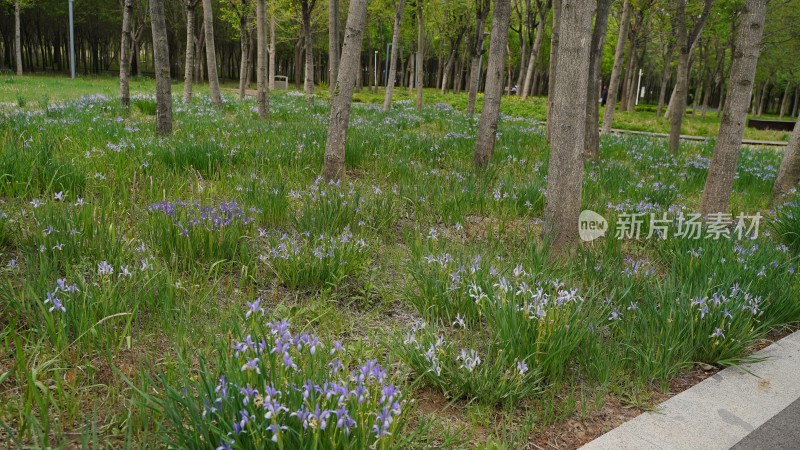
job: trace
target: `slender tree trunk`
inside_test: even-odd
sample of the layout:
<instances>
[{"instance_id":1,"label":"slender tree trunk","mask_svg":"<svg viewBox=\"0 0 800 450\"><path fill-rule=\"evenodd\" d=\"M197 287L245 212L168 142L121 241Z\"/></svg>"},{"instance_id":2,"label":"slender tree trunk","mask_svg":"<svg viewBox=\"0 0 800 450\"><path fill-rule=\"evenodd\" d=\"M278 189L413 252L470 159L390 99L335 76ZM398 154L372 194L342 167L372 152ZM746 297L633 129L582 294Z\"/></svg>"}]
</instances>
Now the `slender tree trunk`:
<instances>
[{"instance_id":1,"label":"slender tree trunk","mask_svg":"<svg viewBox=\"0 0 800 450\"><path fill-rule=\"evenodd\" d=\"M335 85L339 68L339 0L329 0L328 5L329 37L328 41L329 47L328 61L329 67L329 87L330 95L333 97Z\"/></svg>"},{"instance_id":2,"label":"slender tree trunk","mask_svg":"<svg viewBox=\"0 0 800 450\"><path fill-rule=\"evenodd\" d=\"M404 0L398 0L395 9L394 23L391 48L390 65L383 107L384 111L388 111L391 107L392 98L397 76L397 62L399 41L404 7Z\"/></svg>"},{"instance_id":3,"label":"slender tree trunk","mask_svg":"<svg viewBox=\"0 0 800 450\"><path fill-rule=\"evenodd\" d=\"M195 63L195 8L198 0L185 0L184 4L187 20L187 39L185 61L184 90L183 97L184 103L190 103L192 99L192 95Z\"/></svg>"},{"instance_id":4,"label":"slender tree trunk","mask_svg":"<svg viewBox=\"0 0 800 450\"><path fill-rule=\"evenodd\" d=\"M168 135L172 133L172 102L170 73L169 50L163 0L149 0L153 41L154 62L156 81L156 104L157 108L156 121L157 133L161 135Z\"/></svg>"},{"instance_id":5,"label":"slender tree trunk","mask_svg":"<svg viewBox=\"0 0 800 450\"><path fill-rule=\"evenodd\" d=\"M217 65L214 34L212 5L211 0L203 0L204 23L207 72L210 93L212 104L216 107L221 107L222 103L220 88L217 70Z\"/></svg>"},{"instance_id":6,"label":"slender tree trunk","mask_svg":"<svg viewBox=\"0 0 800 450\"><path fill-rule=\"evenodd\" d=\"M417 18L418 30L417 47L416 84L416 108L421 111L423 104L423 86L424 82L423 78L424 72L423 68L424 64L424 32L423 15L422 0L417 0Z\"/></svg>"},{"instance_id":7,"label":"slender tree trunk","mask_svg":"<svg viewBox=\"0 0 800 450\"><path fill-rule=\"evenodd\" d=\"M533 79L534 77L534 71L539 55L543 39L545 19L546 13L540 19L537 25L536 34L528 61L526 73L522 88L520 91L523 99L526 99L532 92L534 85Z\"/></svg>"},{"instance_id":8,"label":"slender tree trunk","mask_svg":"<svg viewBox=\"0 0 800 450\"><path fill-rule=\"evenodd\" d=\"M784 89L784 94L782 98L779 115L781 120L782 120L786 112L788 105L792 85L791 81L787 81L785 91Z\"/></svg>"},{"instance_id":9,"label":"slender tree trunk","mask_svg":"<svg viewBox=\"0 0 800 450\"><path fill-rule=\"evenodd\" d=\"M732 57L730 76L731 91L729 93L707 179L701 202L701 210L703 214L724 213L728 210L730 196L736 172L736 167L744 129L747 118L747 111L752 90L760 50L766 12L767 0L746 0L742 17L742 24L739 28L736 45L736 52Z\"/></svg>"},{"instance_id":10,"label":"slender tree trunk","mask_svg":"<svg viewBox=\"0 0 800 450\"><path fill-rule=\"evenodd\" d=\"M562 7L562 0L553 0L553 27L551 37L551 50L550 57L548 91L548 105L546 133L546 140L551 143L551 135L553 123L553 108L555 85L557 82L557 78L555 75L559 56L560 32L560 19ZM591 40L591 31L587 38Z\"/></svg>"},{"instance_id":11,"label":"slender tree trunk","mask_svg":"<svg viewBox=\"0 0 800 450\"><path fill-rule=\"evenodd\" d=\"M311 105L314 99L313 95L314 91L314 73L313 50L313 39L311 27L311 17L313 5L312 0L302 0L302 16L305 51L305 75L304 86L306 102Z\"/></svg>"},{"instance_id":12,"label":"slender tree trunk","mask_svg":"<svg viewBox=\"0 0 800 450\"><path fill-rule=\"evenodd\" d=\"M250 53L249 44L249 34L247 29L249 18L246 9L246 3L243 1L242 6L243 11L240 17L240 40L241 54L239 76L239 100L243 100L245 96L245 92L248 84L247 82Z\"/></svg>"},{"instance_id":13,"label":"slender tree trunk","mask_svg":"<svg viewBox=\"0 0 800 450\"><path fill-rule=\"evenodd\" d=\"M595 23L591 41L588 85L587 92L587 101L584 154L587 159L594 158L599 154L599 99L601 84L600 69L611 0L598 0L597 3Z\"/></svg>"},{"instance_id":14,"label":"slender tree trunk","mask_svg":"<svg viewBox=\"0 0 800 450\"><path fill-rule=\"evenodd\" d=\"M629 25L630 21L631 5L629 0L624 0L622 18L621 18L617 44L616 43L614 62L608 88L602 130L604 134L610 133L612 127L614 112L616 107L617 95L624 56L625 46L627 38Z\"/></svg>"},{"instance_id":15,"label":"slender tree trunk","mask_svg":"<svg viewBox=\"0 0 800 450\"><path fill-rule=\"evenodd\" d=\"M451 75L458 51L460 40L455 42L451 42L453 45L443 70L441 85L441 93L445 95L447 88L448 84L448 80Z\"/></svg>"},{"instance_id":16,"label":"slender tree trunk","mask_svg":"<svg viewBox=\"0 0 800 450\"><path fill-rule=\"evenodd\" d=\"M14 6L15 32L15 41L16 69L16 74L19 76L23 75L22 47L21 37L20 14L20 0L15 0Z\"/></svg>"},{"instance_id":17,"label":"slender tree trunk","mask_svg":"<svg viewBox=\"0 0 800 450\"><path fill-rule=\"evenodd\" d=\"M357 74L360 66L359 62L366 18L367 0L350 0L348 15L345 30L345 36L341 54L341 62L333 97L331 101L331 109L326 146L323 171L324 180L337 181L345 178L345 153L346 139L353 92Z\"/></svg>"},{"instance_id":18,"label":"slender tree trunk","mask_svg":"<svg viewBox=\"0 0 800 450\"><path fill-rule=\"evenodd\" d=\"M629 39L630 43L630 46L628 50L628 62L623 80L622 89L620 94L619 111L622 112L627 112L627 105L630 93L631 80L632 80L636 55L636 45L635 34Z\"/></svg>"},{"instance_id":19,"label":"slender tree trunk","mask_svg":"<svg viewBox=\"0 0 800 450\"><path fill-rule=\"evenodd\" d=\"M497 129L500 110L500 104L503 93L503 75L507 43L510 14L510 0L495 0L494 12L490 42L489 56L487 65L486 84L483 106L480 119L473 162L476 167L484 167L491 162Z\"/></svg>"},{"instance_id":20,"label":"slender tree trunk","mask_svg":"<svg viewBox=\"0 0 800 450\"><path fill-rule=\"evenodd\" d=\"M790 193L793 189L797 189L800 182L800 120L797 120L790 140L784 152L784 155L773 188L773 204L777 204L782 197Z\"/></svg>"},{"instance_id":21,"label":"slender tree trunk","mask_svg":"<svg viewBox=\"0 0 800 450\"><path fill-rule=\"evenodd\" d=\"M792 116L794 117L798 117L798 113L800 112L800 85L795 86L795 92Z\"/></svg>"},{"instance_id":22,"label":"slender tree trunk","mask_svg":"<svg viewBox=\"0 0 800 450\"><path fill-rule=\"evenodd\" d=\"M758 106L756 114L758 117L765 113L765 107L768 95L769 80L766 80L762 86L761 92L759 96Z\"/></svg>"},{"instance_id":23,"label":"slender tree trunk","mask_svg":"<svg viewBox=\"0 0 800 450\"><path fill-rule=\"evenodd\" d=\"M133 0L124 0L123 5L123 14L121 40L120 59L120 91L121 103L123 107L128 108L130 104L129 77L130 75L130 55L131 35L133 8Z\"/></svg>"},{"instance_id":24,"label":"slender tree trunk","mask_svg":"<svg viewBox=\"0 0 800 450\"><path fill-rule=\"evenodd\" d=\"M468 86L468 101L466 113L473 116L477 96L481 65L480 57L483 52L483 45L485 20L489 12L489 0L476 0L475 6L476 22L475 34L471 43L472 47L470 51L470 66Z\"/></svg>"},{"instance_id":25,"label":"slender tree trunk","mask_svg":"<svg viewBox=\"0 0 800 450\"><path fill-rule=\"evenodd\" d=\"M266 39L267 29L266 4L265 0L257 0L257 9L256 13L257 17L257 46L257 55L256 59L257 63L257 100L259 117L263 120L269 120L269 93L267 75L267 44Z\"/></svg>"},{"instance_id":26,"label":"slender tree trunk","mask_svg":"<svg viewBox=\"0 0 800 450\"><path fill-rule=\"evenodd\" d=\"M268 82L268 90L275 90L276 62L276 21L274 9L271 9L269 16L270 16L269 48ZM269 5L274 8L274 4L272 3Z\"/></svg>"},{"instance_id":27,"label":"slender tree trunk","mask_svg":"<svg viewBox=\"0 0 800 450\"><path fill-rule=\"evenodd\" d=\"M590 45L592 33L592 18L596 2L592 0L576 0L564 2L560 12L559 24L562 31L558 49L558 62L550 78L560 78L552 90L553 105L551 145L547 179L547 193L543 233L549 239L553 254L558 254L577 239L578 232L578 221L581 204L584 164L583 159L585 128L586 95L574 95L587 92L590 56Z\"/></svg>"},{"instance_id":28,"label":"slender tree trunk","mask_svg":"<svg viewBox=\"0 0 800 450\"><path fill-rule=\"evenodd\" d=\"M662 72L657 110L657 117L662 117L662 113L664 108L665 103L666 91L669 82L670 74L670 64L672 59L672 55L673 51L672 44L669 44L669 49L668 47L667 53L664 59L664 66Z\"/></svg>"}]
</instances>

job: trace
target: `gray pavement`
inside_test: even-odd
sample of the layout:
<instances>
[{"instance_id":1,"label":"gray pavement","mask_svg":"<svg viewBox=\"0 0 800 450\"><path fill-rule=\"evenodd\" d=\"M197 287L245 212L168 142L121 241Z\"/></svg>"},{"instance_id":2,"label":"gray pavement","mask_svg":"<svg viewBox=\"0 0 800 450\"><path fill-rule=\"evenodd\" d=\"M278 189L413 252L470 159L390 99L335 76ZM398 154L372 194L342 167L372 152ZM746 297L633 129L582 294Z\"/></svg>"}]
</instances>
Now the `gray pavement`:
<instances>
[{"instance_id":1,"label":"gray pavement","mask_svg":"<svg viewBox=\"0 0 800 450\"><path fill-rule=\"evenodd\" d=\"M763 361L743 366L746 370L730 367L660 404L657 411L643 414L583 446L583 450L624 450L628 449L681 450L728 450L739 444L738 450L763 449L782 449L800 450L800 441L797 436L800 423L800 332L796 332L753 355Z\"/></svg>"}]
</instances>

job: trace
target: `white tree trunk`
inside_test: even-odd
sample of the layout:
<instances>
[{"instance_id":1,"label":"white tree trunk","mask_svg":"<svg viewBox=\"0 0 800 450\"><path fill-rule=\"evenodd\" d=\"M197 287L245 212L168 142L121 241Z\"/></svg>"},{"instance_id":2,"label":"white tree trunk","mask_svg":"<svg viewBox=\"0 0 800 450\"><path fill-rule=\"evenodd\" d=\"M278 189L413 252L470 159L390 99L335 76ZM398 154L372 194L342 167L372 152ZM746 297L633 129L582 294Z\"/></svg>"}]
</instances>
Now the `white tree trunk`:
<instances>
[{"instance_id":1,"label":"white tree trunk","mask_svg":"<svg viewBox=\"0 0 800 450\"><path fill-rule=\"evenodd\" d=\"M128 108L130 104L129 79L130 73L130 57L131 35L133 8L133 0L124 0L123 5L123 13L120 56L120 91L121 103L123 107Z\"/></svg>"},{"instance_id":2,"label":"white tree trunk","mask_svg":"<svg viewBox=\"0 0 800 450\"><path fill-rule=\"evenodd\" d=\"M249 37L247 27L248 19L246 11L246 1L242 1L242 7L243 11L240 20L240 42L241 52L239 76L239 100L243 100L246 92L250 60Z\"/></svg>"},{"instance_id":3,"label":"white tree trunk","mask_svg":"<svg viewBox=\"0 0 800 450\"><path fill-rule=\"evenodd\" d=\"M585 137L585 149L584 154L587 159L595 158L599 153L599 106L601 83L601 63L611 0L597 0L596 18L591 43L590 55L589 78L587 93L587 103Z\"/></svg>"},{"instance_id":4,"label":"white tree trunk","mask_svg":"<svg viewBox=\"0 0 800 450\"><path fill-rule=\"evenodd\" d=\"M747 119L747 113L757 67L766 13L767 0L746 0L741 23L736 40L736 51L732 57L730 76L730 90L720 126L718 138L710 166L701 202L702 214L721 213L727 212L732 188L736 173L736 167L744 129ZM675 115L682 111L678 108Z\"/></svg>"},{"instance_id":5,"label":"white tree trunk","mask_svg":"<svg viewBox=\"0 0 800 450\"><path fill-rule=\"evenodd\" d=\"M304 36L305 58L305 68L304 89L306 101L309 105L313 103L314 79L313 44L313 39L311 27L311 17L313 5L310 0L302 0L302 27Z\"/></svg>"},{"instance_id":6,"label":"white tree trunk","mask_svg":"<svg viewBox=\"0 0 800 450\"><path fill-rule=\"evenodd\" d=\"M395 14L390 57L390 67L388 77L388 79L383 106L384 111L390 111L393 93L396 81L398 49L404 6L404 0L398 0L395 10Z\"/></svg>"},{"instance_id":7,"label":"white tree trunk","mask_svg":"<svg viewBox=\"0 0 800 450\"><path fill-rule=\"evenodd\" d=\"M194 78L196 44L195 43L195 11L197 0L185 0L184 4L186 12L187 22L187 38L185 61L184 88L183 97L184 103L189 104L192 99L193 84Z\"/></svg>"},{"instance_id":8,"label":"white tree trunk","mask_svg":"<svg viewBox=\"0 0 800 450\"><path fill-rule=\"evenodd\" d=\"M207 69L207 74L211 99L212 103L215 107L221 107L222 103L217 68L214 33L212 4L210 0L203 0L204 20L205 41Z\"/></svg>"},{"instance_id":9,"label":"white tree trunk","mask_svg":"<svg viewBox=\"0 0 800 450\"><path fill-rule=\"evenodd\" d=\"M530 95L533 89L533 85L534 71L541 47L543 39L545 19L540 18L536 31L536 34L529 58L525 77L521 91L522 98L525 99Z\"/></svg>"},{"instance_id":10,"label":"white tree trunk","mask_svg":"<svg viewBox=\"0 0 800 450\"><path fill-rule=\"evenodd\" d=\"M423 56L424 44L424 30L423 17L422 0L417 0L417 16L418 28L417 51L416 88L416 106L417 110L421 110L423 105L423 77L424 73L423 70L424 60Z\"/></svg>"},{"instance_id":11,"label":"white tree trunk","mask_svg":"<svg viewBox=\"0 0 800 450\"><path fill-rule=\"evenodd\" d=\"M276 59L276 21L274 9L274 4L271 3L272 10L270 12L270 38L269 48L268 85L268 90L275 90L275 81L276 69L275 65Z\"/></svg>"}]
</instances>

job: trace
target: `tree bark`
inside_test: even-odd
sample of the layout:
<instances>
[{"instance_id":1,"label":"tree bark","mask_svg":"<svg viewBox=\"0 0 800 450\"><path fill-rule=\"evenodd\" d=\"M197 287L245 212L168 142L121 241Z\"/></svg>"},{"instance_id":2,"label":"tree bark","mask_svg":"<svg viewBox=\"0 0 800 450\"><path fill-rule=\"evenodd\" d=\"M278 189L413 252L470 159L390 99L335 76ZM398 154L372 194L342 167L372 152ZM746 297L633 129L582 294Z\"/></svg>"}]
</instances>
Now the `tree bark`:
<instances>
[{"instance_id":1,"label":"tree bark","mask_svg":"<svg viewBox=\"0 0 800 450\"><path fill-rule=\"evenodd\" d=\"M777 204L782 197L790 193L793 189L797 189L800 178L800 119L795 124L793 132L788 145L785 150L781 165L779 169L773 189L773 204Z\"/></svg>"},{"instance_id":2,"label":"tree bark","mask_svg":"<svg viewBox=\"0 0 800 450\"><path fill-rule=\"evenodd\" d=\"M302 24L304 36L305 56L305 71L304 88L306 101L309 105L313 103L314 79L313 44L313 39L311 27L311 16L317 0L301 0L302 8Z\"/></svg>"},{"instance_id":3,"label":"tree bark","mask_svg":"<svg viewBox=\"0 0 800 450\"><path fill-rule=\"evenodd\" d=\"M250 64L249 34L247 28L248 23L247 4L246 0L242 0L241 5L242 10L240 18L240 42L241 54L239 76L239 100L243 100L245 96L245 92L247 87L247 80L248 68Z\"/></svg>"},{"instance_id":4,"label":"tree bark","mask_svg":"<svg viewBox=\"0 0 800 450\"><path fill-rule=\"evenodd\" d=\"M536 34L528 61L526 73L521 92L522 99L526 99L530 95L533 90L533 85L534 71L539 55L543 39L546 13L546 8L544 13L540 18L539 22L536 29Z\"/></svg>"},{"instance_id":5,"label":"tree bark","mask_svg":"<svg viewBox=\"0 0 800 450\"><path fill-rule=\"evenodd\" d=\"M795 86L795 91L794 102L792 116L794 117L798 117L798 113L800 113L800 85Z\"/></svg>"},{"instance_id":6,"label":"tree bark","mask_svg":"<svg viewBox=\"0 0 800 450\"><path fill-rule=\"evenodd\" d=\"M15 0L14 6L15 32L15 45L16 67L16 74L19 76L23 75L22 48L21 36L20 13L20 0Z\"/></svg>"},{"instance_id":7,"label":"tree bark","mask_svg":"<svg viewBox=\"0 0 800 450\"><path fill-rule=\"evenodd\" d=\"M207 75L212 104L216 107L221 107L222 103L220 88L217 70L217 65L214 34L212 5L211 0L203 0L204 25L206 57Z\"/></svg>"},{"instance_id":8,"label":"tree bark","mask_svg":"<svg viewBox=\"0 0 800 450\"><path fill-rule=\"evenodd\" d=\"M562 0L553 0L553 27L551 37L551 43L550 62L548 71L549 75L548 90L548 112L546 130L546 139L548 143L551 142L551 135L553 123L553 104L554 100L553 93L555 92L556 76L554 76L558 62L560 38L560 20L562 5Z\"/></svg>"},{"instance_id":9,"label":"tree bark","mask_svg":"<svg viewBox=\"0 0 800 450\"><path fill-rule=\"evenodd\" d=\"M168 135L172 133L172 102L170 73L169 50L163 0L149 0L153 46L154 62L156 82L156 104L157 108L156 121L157 133L161 135Z\"/></svg>"},{"instance_id":10,"label":"tree bark","mask_svg":"<svg viewBox=\"0 0 800 450\"><path fill-rule=\"evenodd\" d=\"M701 31L710 12L714 0L704 0L704 9L690 34L687 30L686 21L685 2L681 0L676 3L674 18L675 18L677 43L679 53L676 80L676 86L668 107L671 113L670 118L669 149L673 154L679 151L681 125L686 107L689 72L689 62L691 54Z\"/></svg>"},{"instance_id":11,"label":"tree bark","mask_svg":"<svg viewBox=\"0 0 800 450\"><path fill-rule=\"evenodd\" d=\"M397 62L399 41L405 0L398 0L395 9L394 23L391 48L390 63L387 86L383 106L383 111L389 111L391 107L391 103L397 75Z\"/></svg>"},{"instance_id":12,"label":"tree bark","mask_svg":"<svg viewBox=\"0 0 800 450\"><path fill-rule=\"evenodd\" d=\"M586 95L574 95L587 92L589 71L590 47L592 32L592 20L595 4L594 0L575 0L563 3L560 13L559 24L562 32L560 38L557 64L551 78L561 78L554 86L552 93L553 104L551 146L547 179L546 202L543 233L549 239L553 254L557 254L573 243L578 235L578 220L581 204L583 177L583 151L585 132Z\"/></svg>"},{"instance_id":13,"label":"tree bark","mask_svg":"<svg viewBox=\"0 0 800 450\"><path fill-rule=\"evenodd\" d=\"M475 6L476 24L475 34L471 42L470 57L470 62L468 102L466 113L473 116L479 86L478 83L481 67L480 57L483 53L484 28L486 19L488 15L490 4L489 0L476 0Z\"/></svg>"},{"instance_id":14,"label":"tree bark","mask_svg":"<svg viewBox=\"0 0 800 450\"><path fill-rule=\"evenodd\" d=\"M588 85L587 92L587 103L585 133L584 156L588 159L597 157L599 150L599 92L601 87L600 70L602 55L606 33L611 0L598 0L597 3L595 23L591 41Z\"/></svg>"},{"instance_id":15,"label":"tree bark","mask_svg":"<svg viewBox=\"0 0 800 450\"><path fill-rule=\"evenodd\" d=\"M326 145L323 172L324 179L330 181L337 181L343 179L345 175L345 154L346 138L349 121L353 91L360 66L359 62L366 18L367 0L350 0L348 15L345 30L345 35L341 55L341 62L333 97L331 101L331 110Z\"/></svg>"},{"instance_id":16,"label":"tree bark","mask_svg":"<svg viewBox=\"0 0 800 450\"><path fill-rule=\"evenodd\" d=\"M662 117L662 113L664 108L665 103L666 91L668 84L670 76L670 64L672 59L672 55L673 51L672 45L670 42L664 61L664 66L662 72L659 94L659 99L657 109L657 117Z\"/></svg>"},{"instance_id":17,"label":"tree bark","mask_svg":"<svg viewBox=\"0 0 800 450\"><path fill-rule=\"evenodd\" d=\"M782 98L779 115L781 120L782 120L786 112L788 106L789 98L791 91L792 84L791 81L787 81L785 91L784 89L784 94Z\"/></svg>"},{"instance_id":18,"label":"tree bark","mask_svg":"<svg viewBox=\"0 0 800 450\"><path fill-rule=\"evenodd\" d=\"M185 61L184 89L183 98L184 103L190 103L192 99L192 95L195 63L195 8L198 0L185 0L184 4L187 20L187 31L186 40L187 38Z\"/></svg>"},{"instance_id":19,"label":"tree bark","mask_svg":"<svg viewBox=\"0 0 800 450\"><path fill-rule=\"evenodd\" d=\"M329 52L328 56L329 62L329 93L333 97L335 85L339 68L339 0L329 0L328 16L329 26L329 40L328 38Z\"/></svg>"},{"instance_id":20,"label":"tree bark","mask_svg":"<svg viewBox=\"0 0 800 450\"><path fill-rule=\"evenodd\" d=\"M257 9L256 13L257 17L257 58L257 100L259 117L263 120L269 120L269 93L267 75L267 44L266 39L267 29L266 4L265 0L257 0Z\"/></svg>"},{"instance_id":21,"label":"tree bark","mask_svg":"<svg viewBox=\"0 0 800 450\"><path fill-rule=\"evenodd\" d=\"M128 108L130 104L129 78L130 74L130 55L131 35L133 8L133 0L123 0L123 14L121 40L120 58L120 91L121 103L123 107Z\"/></svg>"},{"instance_id":22,"label":"tree bark","mask_svg":"<svg viewBox=\"0 0 800 450\"><path fill-rule=\"evenodd\" d=\"M628 29L630 20L631 8L630 0L624 0L623 9L618 38L615 49L615 55L607 93L607 99L605 107L602 133L606 134L611 132L615 107L616 109L617 94L619 87L619 82L623 61L626 42L628 34Z\"/></svg>"},{"instance_id":23,"label":"tree bark","mask_svg":"<svg viewBox=\"0 0 800 450\"><path fill-rule=\"evenodd\" d=\"M484 94L484 100L479 125L473 162L476 167L484 167L488 165L492 157L497 129L500 110L500 104L503 93L503 76L510 16L510 0L495 0L494 14L493 18L486 78L486 88Z\"/></svg>"},{"instance_id":24,"label":"tree bark","mask_svg":"<svg viewBox=\"0 0 800 450\"><path fill-rule=\"evenodd\" d=\"M274 7L274 3L270 4L271 9L269 14L270 18L269 47L268 82L268 90L275 90L275 81L276 69L275 65L276 61L276 21Z\"/></svg>"},{"instance_id":25,"label":"tree bark","mask_svg":"<svg viewBox=\"0 0 800 450\"><path fill-rule=\"evenodd\" d=\"M416 108L421 111L423 104L423 86L424 82L423 77L424 73L423 69L424 63L424 30L423 15L422 0L417 0L417 19L418 29L417 48L416 83Z\"/></svg>"},{"instance_id":26,"label":"tree bark","mask_svg":"<svg viewBox=\"0 0 800 450\"><path fill-rule=\"evenodd\" d=\"M736 167L744 129L747 118L747 111L752 90L760 50L766 12L767 0L746 0L742 17L742 25L739 29L736 44L736 52L732 57L730 76L730 90L719 130L719 134L712 159L701 203L701 213L706 214L727 212L732 188L736 173Z\"/></svg>"}]
</instances>

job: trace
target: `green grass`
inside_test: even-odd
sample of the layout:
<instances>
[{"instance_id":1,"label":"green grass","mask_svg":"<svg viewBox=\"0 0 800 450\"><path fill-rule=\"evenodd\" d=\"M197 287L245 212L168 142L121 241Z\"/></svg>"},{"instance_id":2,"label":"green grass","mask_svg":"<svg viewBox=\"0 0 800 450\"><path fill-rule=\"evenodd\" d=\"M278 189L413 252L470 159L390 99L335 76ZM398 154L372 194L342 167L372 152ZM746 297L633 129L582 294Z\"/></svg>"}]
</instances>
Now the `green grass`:
<instances>
[{"instance_id":1,"label":"green grass","mask_svg":"<svg viewBox=\"0 0 800 450\"><path fill-rule=\"evenodd\" d=\"M310 107L297 92L272 93L272 122L259 122L253 98L240 102L228 91L223 109L213 108L201 85L193 105L175 100L174 135L156 137L150 80L134 80L132 109L120 108L113 79L2 78L0 134L0 402L0 435L21 446L147 448L166 446L214 448L232 438L244 448L320 448L363 447L521 448L544 426L590 415L610 397L635 407L699 362L722 367L742 363L767 334L800 322L800 256L797 237L797 194L773 211L768 201L782 152L743 148L731 199L731 216L762 214L759 236L680 238L673 221L669 240L617 238L624 212L640 212L644 227L666 213L670 218L697 210L714 143L683 143L680 155L670 154L664 140L635 136L602 136L600 159L586 163L582 204L608 219L609 235L554 261L540 235L549 152L539 120L545 116L543 99L504 99L494 159L488 171L476 174L471 166L478 120L464 116L465 95L426 93L426 107L418 112L404 88L390 112L381 111L382 94L357 93L348 137L346 181L329 185L320 178L328 114L325 92ZM289 410L265 419L262 405L269 385L282 391L279 401ZM360 403L355 393L340 399L330 391L344 381L363 386L370 398ZM632 126L661 130L650 112L618 114ZM687 130L716 129L712 113L705 119L687 116ZM386 436L372 432L379 413L392 411ZM345 411L359 425L348 435L335 423ZM285 426L285 441L274 442L267 425ZM304 408L320 407L321 418L297 418ZM291 337L273 329L281 319L291 322ZM321 387L303 392L307 379ZM388 383L398 392L383 399ZM224 374L227 394L218 389Z\"/></svg>"}]
</instances>

